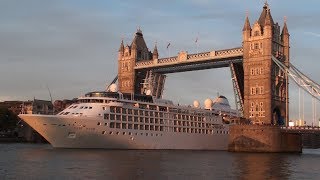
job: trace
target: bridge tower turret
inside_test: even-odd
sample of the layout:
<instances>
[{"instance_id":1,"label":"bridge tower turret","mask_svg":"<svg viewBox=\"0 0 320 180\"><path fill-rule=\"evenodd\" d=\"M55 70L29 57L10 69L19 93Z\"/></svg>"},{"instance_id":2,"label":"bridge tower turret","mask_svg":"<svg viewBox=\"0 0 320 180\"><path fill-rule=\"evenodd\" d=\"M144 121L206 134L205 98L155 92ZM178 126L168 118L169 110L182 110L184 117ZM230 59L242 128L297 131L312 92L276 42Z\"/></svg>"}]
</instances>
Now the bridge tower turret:
<instances>
[{"instance_id":1,"label":"bridge tower turret","mask_svg":"<svg viewBox=\"0 0 320 180\"><path fill-rule=\"evenodd\" d=\"M288 67L289 67L290 57L290 43L289 39L290 35L288 30L286 20L286 16L284 19L284 24L281 35L281 41L283 45L283 56L284 64ZM285 86L286 84L286 101L287 99L286 106L286 110L287 108L286 115L286 125L290 124L289 123L289 100L289 80L287 73L285 76L286 81Z\"/></svg>"},{"instance_id":2,"label":"bridge tower turret","mask_svg":"<svg viewBox=\"0 0 320 180\"><path fill-rule=\"evenodd\" d=\"M251 28L248 17L246 17L245 24L243 30L243 57L244 79L244 117L252 121L267 124L273 124L282 125L288 121L288 93L287 78L272 60L272 56L273 56L284 62L285 61L289 62L289 37L285 32L287 29L285 25L282 35L280 33L280 27L278 23L274 23L269 6L266 2L259 18L254 24L251 30Z\"/></svg>"}]
</instances>

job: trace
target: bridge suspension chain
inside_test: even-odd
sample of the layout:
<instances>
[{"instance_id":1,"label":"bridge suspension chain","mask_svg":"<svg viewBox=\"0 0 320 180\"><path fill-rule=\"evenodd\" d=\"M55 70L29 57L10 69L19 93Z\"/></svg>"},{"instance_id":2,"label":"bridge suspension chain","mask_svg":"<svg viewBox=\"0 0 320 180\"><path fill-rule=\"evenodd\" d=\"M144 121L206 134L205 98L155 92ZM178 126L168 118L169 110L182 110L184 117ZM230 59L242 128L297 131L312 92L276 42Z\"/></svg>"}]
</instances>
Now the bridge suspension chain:
<instances>
[{"instance_id":1,"label":"bridge suspension chain","mask_svg":"<svg viewBox=\"0 0 320 180\"><path fill-rule=\"evenodd\" d=\"M292 79L293 79L296 84L307 92L313 97L320 101L320 85L311 79L303 73L290 63L288 67L279 60L273 56L272 55L272 59L275 64L287 75Z\"/></svg>"}]
</instances>

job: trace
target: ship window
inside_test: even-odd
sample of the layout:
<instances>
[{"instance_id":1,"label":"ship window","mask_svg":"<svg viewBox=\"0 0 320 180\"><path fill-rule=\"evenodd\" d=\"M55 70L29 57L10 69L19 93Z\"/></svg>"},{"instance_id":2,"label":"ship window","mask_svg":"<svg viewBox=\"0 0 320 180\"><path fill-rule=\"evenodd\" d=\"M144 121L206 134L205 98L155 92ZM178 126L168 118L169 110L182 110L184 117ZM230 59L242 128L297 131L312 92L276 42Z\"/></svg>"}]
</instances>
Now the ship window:
<instances>
[{"instance_id":1,"label":"ship window","mask_svg":"<svg viewBox=\"0 0 320 180\"><path fill-rule=\"evenodd\" d=\"M150 130L154 130L154 126L152 124L150 127Z\"/></svg>"},{"instance_id":2,"label":"ship window","mask_svg":"<svg viewBox=\"0 0 320 180\"><path fill-rule=\"evenodd\" d=\"M99 123L98 121L97 125L101 125L100 121Z\"/></svg>"},{"instance_id":3,"label":"ship window","mask_svg":"<svg viewBox=\"0 0 320 180\"><path fill-rule=\"evenodd\" d=\"M120 124L122 123L116 123L116 128L120 128Z\"/></svg>"},{"instance_id":4,"label":"ship window","mask_svg":"<svg viewBox=\"0 0 320 180\"><path fill-rule=\"evenodd\" d=\"M128 121L132 121L132 118L134 117L131 116L126 117L128 118Z\"/></svg>"},{"instance_id":5,"label":"ship window","mask_svg":"<svg viewBox=\"0 0 320 180\"><path fill-rule=\"evenodd\" d=\"M138 124L134 124L134 129L138 129Z\"/></svg>"},{"instance_id":6,"label":"ship window","mask_svg":"<svg viewBox=\"0 0 320 180\"><path fill-rule=\"evenodd\" d=\"M109 134L112 135L113 133L114 132L110 131Z\"/></svg>"},{"instance_id":7,"label":"ship window","mask_svg":"<svg viewBox=\"0 0 320 180\"><path fill-rule=\"evenodd\" d=\"M128 109L128 114L132 114L132 109Z\"/></svg>"},{"instance_id":8,"label":"ship window","mask_svg":"<svg viewBox=\"0 0 320 180\"><path fill-rule=\"evenodd\" d=\"M115 112L115 107L111 106L110 108L110 112L113 113Z\"/></svg>"},{"instance_id":9,"label":"ship window","mask_svg":"<svg viewBox=\"0 0 320 180\"><path fill-rule=\"evenodd\" d=\"M138 115L138 110L134 110L134 115Z\"/></svg>"},{"instance_id":10,"label":"ship window","mask_svg":"<svg viewBox=\"0 0 320 180\"><path fill-rule=\"evenodd\" d=\"M134 117L134 122L138 122L138 117Z\"/></svg>"},{"instance_id":11,"label":"ship window","mask_svg":"<svg viewBox=\"0 0 320 180\"><path fill-rule=\"evenodd\" d=\"M116 113L121 113L121 109L118 107L116 107Z\"/></svg>"},{"instance_id":12,"label":"ship window","mask_svg":"<svg viewBox=\"0 0 320 180\"><path fill-rule=\"evenodd\" d=\"M132 124L128 124L128 129L132 129Z\"/></svg>"},{"instance_id":13,"label":"ship window","mask_svg":"<svg viewBox=\"0 0 320 180\"><path fill-rule=\"evenodd\" d=\"M110 120L115 120L115 115L114 114L110 114Z\"/></svg>"},{"instance_id":14,"label":"ship window","mask_svg":"<svg viewBox=\"0 0 320 180\"><path fill-rule=\"evenodd\" d=\"M122 121L127 121L127 119L125 115L122 115Z\"/></svg>"},{"instance_id":15,"label":"ship window","mask_svg":"<svg viewBox=\"0 0 320 180\"><path fill-rule=\"evenodd\" d=\"M108 126L108 123L105 123L105 126Z\"/></svg>"},{"instance_id":16,"label":"ship window","mask_svg":"<svg viewBox=\"0 0 320 180\"><path fill-rule=\"evenodd\" d=\"M139 110L139 115L144 115L144 114L142 110Z\"/></svg>"},{"instance_id":17,"label":"ship window","mask_svg":"<svg viewBox=\"0 0 320 180\"><path fill-rule=\"evenodd\" d=\"M114 122L110 122L110 128L114 128L115 127L115 123Z\"/></svg>"},{"instance_id":18,"label":"ship window","mask_svg":"<svg viewBox=\"0 0 320 180\"><path fill-rule=\"evenodd\" d=\"M130 132L127 134L132 135L132 133Z\"/></svg>"},{"instance_id":19,"label":"ship window","mask_svg":"<svg viewBox=\"0 0 320 180\"><path fill-rule=\"evenodd\" d=\"M144 125L140 125L140 130L144 130Z\"/></svg>"},{"instance_id":20,"label":"ship window","mask_svg":"<svg viewBox=\"0 0 320 180\"><path fill-rule=\"evenodd\" d=\"M116 132L117 135L119 135L119 132Z\"/></svg>"},{"instance_id":21,"label":"ship window","mask_svg":"<svg viewBox=\"0 0 320 180\"><path fill-rule=\"evenodd\" d=\"M154 123L154 118L150 118L150 123Z\"/></svg>"},{"instance_id":22,"label":"ship window","mask_svg":"<svg viewBox=\"0 0 320 180\"><path fill-rule=\"evenodd\" d=\"M149 125L145 125L145 130L149 130Z\"/></svg>"},{"instance_id":23,"label":"ship window","mask_svg":"<svg viewBox=\"0 0 320 180\"><path fill-rule=\"evenodd\" d=\"M92 107L89 107L89 109L92 109Z\"/></svg>"},{"instance_id":24,"label":"ship window","mask_svg":"<svg viewBox=\"0 0 320 180\"><path fill-rule=\"evenodd\" d=\"M102 131L102 134L106 134L106 131Z\"/></svg>"},{"instance_id":25,"label":"ship window","mask_svg":"<svg viewBox=\"0 0 320 180\"><path fill-rule=\"evenodd\" d=\"M122 129L127 129L126 124L127 123L122 123Z\"/></svg>"},{"instance_id":26,"label":"ship window","mask_svg":"<svg viewBox=\"0 0 320 180\"><path fill-rule=\"evenodd\" d=\"M116 115L116 120L120 121L121 119L121 115Z\"/></svg>"},{"instance_id":27,"label":"ship window","mask_svg":"<svg viewBox=\"0 0 320 180\"><path fill-rule=\"evenodd\" d=\"M127 132L123 132L123 135L127 134L125 133Z\"/></svg>"},{"instance_id":28,"label":"ship window","mask_svg":"<svg viewBox=\"0 0 320 180\"><path fill-rule=\"evenodd\" d=\"M149 118L145 118L145 123L149 123Z\"/></svg>"},{"instance_id":29,"label":"ship window","mask_svg":"<svg viewBox=\"0 0 320 180\"><path fill-rule=\"evenodd\" d=\"M104 114L104 119L108 120L109 118L109 114Z\"/></svg>"}]
</instances>

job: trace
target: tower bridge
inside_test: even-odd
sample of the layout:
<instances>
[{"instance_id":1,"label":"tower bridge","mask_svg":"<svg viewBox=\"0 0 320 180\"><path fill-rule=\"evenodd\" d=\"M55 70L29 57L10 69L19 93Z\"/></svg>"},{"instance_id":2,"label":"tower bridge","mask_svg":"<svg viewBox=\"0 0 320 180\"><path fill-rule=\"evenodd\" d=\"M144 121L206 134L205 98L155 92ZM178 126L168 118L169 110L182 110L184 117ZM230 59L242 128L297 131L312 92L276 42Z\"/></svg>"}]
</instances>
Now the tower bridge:
<instances>
[{"instance_id":1,"label":"tower bridge","mask_svg":"<svg viewBox=\"0 0 320 180\"><path fill-rule=\"evenodd\" d=\"M153 52L149 51L143 36L142 31L138 29L131 44L125 46L122 40L119 50L118 61L118 83L120 92L141 94L148 93L158 98L162 97L163 89L165 84L166 74L215 68L230 67L235 95L238 108L245 118L261 122L265 124L288 124L289 115L288 110L288 75L284 74L272 60L273 56L277 58L280 62L288 66L289 62L289 33L285 21L281 30L279 24L274 22L270 10L269 5L265 4L258 20L251 26L248 16L246 17L242 32L242 47L233 48L189 54L184 51L179 52L177 56L163 58L159 58L157 45L154 46ZM279 76L282 72L283 76Z\"/></svg>"},{"instance_id":2,"label":"tower bridge","mask_svg":"<svg viewBox=\"0 0 320 180\"><path fill-rule=\"evenodd\" d=\"M256 126L232 126L230 130L230 136L229 149L236 151L240 150L247 151L260 151L275 152L292 151L296 152L301 150L301 134L311 132L320 135L319 129L310 130L309 128L300 130L284 128L283 125L288 126L289 118L289 77L293 79L298 85L314 97L320 100L320 85L313 81L296 68L290 62L290 36L285 19L281 28L278 22L274 22L269 6L266 2L259 17L252 25L248 16L246 16L242 32L242 47L240 47L189 54L185 51L178 52L177 56L160 58L156 44L152 52L147 48L141 29L138 29L131 44L125 46L123 40L121 43L118 56L118 81L119 91L126 93L145 94L151 95L158 98L162 97L165 81L167 74L190 71L218 68L229 67L231 72L232 80L237 108L242 114L245 119L249 119L252 122L269 125L264 127ZM252 144L257 145L252 147L247 144Z\"/></svg>"}]
</instances>

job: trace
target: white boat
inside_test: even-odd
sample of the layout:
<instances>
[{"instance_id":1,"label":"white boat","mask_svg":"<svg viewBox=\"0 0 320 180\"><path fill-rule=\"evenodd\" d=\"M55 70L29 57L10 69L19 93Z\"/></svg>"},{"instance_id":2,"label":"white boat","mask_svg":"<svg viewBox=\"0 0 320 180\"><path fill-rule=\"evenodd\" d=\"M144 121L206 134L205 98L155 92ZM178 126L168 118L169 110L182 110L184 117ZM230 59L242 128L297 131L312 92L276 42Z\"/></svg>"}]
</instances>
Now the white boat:
<instances>
[{"instance_id":1,"label":"white boat","mask_svg":"<svg viewBox=\"0 0 320 180\"><path fill-rule=\"evenodd\" d=\"M225 97L221 96L214 101L207 99L205 103L206 108L200 108L198 101L195 101L194 106L188 106L174 105L171 100L157 99L151 96L143 95L124 94L116 92L91 92L82 97L78 98L77 102L73 104L58 114L54 115L20 114L19 117L21 118L48 141L53 147L60 148L94 148L117 149L181 149L204 150L227 150L229 131L229 122L225 119L232 119L238 117L237 111L230 108L228 101Z\"/></svg>"}]
</instances>

